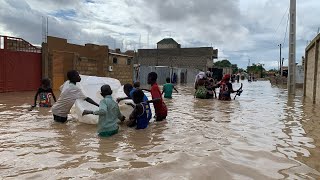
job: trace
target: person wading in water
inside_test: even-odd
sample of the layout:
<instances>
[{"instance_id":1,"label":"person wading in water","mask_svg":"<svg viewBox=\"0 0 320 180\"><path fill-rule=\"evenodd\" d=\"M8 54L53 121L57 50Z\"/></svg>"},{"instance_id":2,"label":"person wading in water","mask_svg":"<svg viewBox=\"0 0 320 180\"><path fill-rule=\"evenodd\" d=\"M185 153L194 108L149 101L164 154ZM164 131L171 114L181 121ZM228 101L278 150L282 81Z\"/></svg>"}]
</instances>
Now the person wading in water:
<instances>
[{"instance_id":1,"label":"person wading in water","mask_svg":"<svg viewBox=\"0 0 320 180\"><path fill-rule=\"evenodd\" d=\"M218 99L221 100L231 100L231 93L234 93L238 91L234 91L231 83L230 82L230 74L226 74L223 78L218 84L218 85L220 88L219 96Z\"/></svg>"}]
</instances>

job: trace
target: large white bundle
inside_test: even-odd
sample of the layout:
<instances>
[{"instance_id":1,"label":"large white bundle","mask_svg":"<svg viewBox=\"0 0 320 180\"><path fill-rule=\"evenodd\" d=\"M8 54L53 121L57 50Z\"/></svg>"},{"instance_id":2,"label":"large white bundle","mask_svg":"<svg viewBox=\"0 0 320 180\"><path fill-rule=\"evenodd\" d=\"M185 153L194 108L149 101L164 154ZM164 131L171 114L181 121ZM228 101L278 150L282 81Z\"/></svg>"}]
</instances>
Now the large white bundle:
<instances>
[{"instance_id":1,"label":"large white bundle","mask_svg":"<svg viewBox=\"0 0 320 180\"><path fill-rule=\"evenodd\" d=\"M112 96L115 101L118 97L125 97L126 95L124 94L120 83L119 80L111 78L103 77L90 76L80 75L81 79L81 82L77 83L77 86L81 88L84 94L92 99L96 102L99 103L103 98L100 94L100 90L101 86L106 84L110 85L111 88L113 92ZM90 115L82 116L83 111L86 110L90 110L94 111L98 110L98 107L91 104L83 100L76 100L75 104L72 109L71 112L72 116L79 120L81 122L89 124L97 124L98 122L98 116L94 115ZM133 109L131 106L125 105L125 100L124 102L119 103L120 110L122 114L126 116L127 119ZM61 91L68 87L69 83L67 80L62 87ZM131 100L127 100L126 102L130 102Z\"/></svg>"}]
</instances>

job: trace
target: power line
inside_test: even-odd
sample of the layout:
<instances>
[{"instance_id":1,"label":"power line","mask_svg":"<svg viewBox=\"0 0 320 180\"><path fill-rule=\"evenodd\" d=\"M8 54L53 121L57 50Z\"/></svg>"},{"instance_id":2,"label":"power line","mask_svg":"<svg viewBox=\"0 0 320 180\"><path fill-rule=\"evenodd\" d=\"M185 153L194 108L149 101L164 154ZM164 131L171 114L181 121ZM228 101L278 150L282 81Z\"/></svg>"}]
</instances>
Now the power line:
<instances>
[{"instance_id":1,"label":"power line","mask_svg":"<svg viewBox=\"0 0 320 180\"><path fill-rule=\"evenodd\" d=\"M285 44L285 39L286 41L288 27L290 14L288 14L287 22L285 34L283 42L283 47Z\"/></svg>"},{"instance_id":2,"label":"power line","mask_svg":"<svg viewBox=\"0 0 320 180\"><path fill-rule=\"evenodd\" d=\"M274 38L275 38L276 34L279 29L280 25L281 25L283 20L284 20L284 18L287 13L289 9L289 6L283 15L281 20L277 28L276 29Z\"/></svg>"}]
</instances>

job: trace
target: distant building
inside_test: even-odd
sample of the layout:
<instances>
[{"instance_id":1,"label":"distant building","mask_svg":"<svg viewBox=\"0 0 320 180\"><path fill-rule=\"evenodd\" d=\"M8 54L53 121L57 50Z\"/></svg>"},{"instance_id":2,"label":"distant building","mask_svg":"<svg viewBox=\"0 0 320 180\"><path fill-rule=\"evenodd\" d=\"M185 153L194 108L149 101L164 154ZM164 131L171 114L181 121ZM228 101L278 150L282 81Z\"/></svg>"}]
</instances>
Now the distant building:
<instances>
[{"instance_id":1,"label":"distant building","mask_svg":"<svg viewBox=\"0 0 320 180\"><path fill-rule=\"evenodd\" d=\"M165 49L176 48L180 48L181 46L181 45L177 43L174 39L170 38L167 38L163 39L157 43L157 49Z\"/></svg>"},{"instance_id":2,"label":"distant building","mask_svg":"<svg viewBox=\"0 0 320 180\"><path fill-rule=\"evenodd\" d=\"M162 40L157 43L157 49L139 49L135 60L135 64L139 64L145 66L163 66L183 68L190 68L205 71L210 67L214 59L218 58L218 50L211 47L205 47L185 48L181 48L181 45L177 43L173 38L167 38Z\"/></svg>"}]
</instances>

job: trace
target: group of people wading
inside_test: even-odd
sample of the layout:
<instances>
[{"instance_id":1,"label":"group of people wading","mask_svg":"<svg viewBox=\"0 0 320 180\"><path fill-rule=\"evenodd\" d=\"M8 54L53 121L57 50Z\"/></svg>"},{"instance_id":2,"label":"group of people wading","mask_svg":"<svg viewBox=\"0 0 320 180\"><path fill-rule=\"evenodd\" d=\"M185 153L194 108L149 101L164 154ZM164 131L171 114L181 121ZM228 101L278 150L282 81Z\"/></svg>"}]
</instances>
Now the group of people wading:
<instances>
[{"instance_id":1,"label":"group of people wading","mask_svg":"<svg viewBox=\"0 0 320 180\"><path fill-rule=\"evenodd\" d=\"M237 93L237 95L240 95L242 91L241 89L242 87L238 90L234 91L232 85L230 82L231 75L229 74L224 75L221 81L217 83L217 80L212 78L208 73L201 72L196 76L195 83L195 89L196 89L195 93L195 97L197 98L204 99L217 98L216 91L217 87L218 88L220 89L218 97L219 100L231 100L231 93Z\"/></svg>"}]
</instances>

